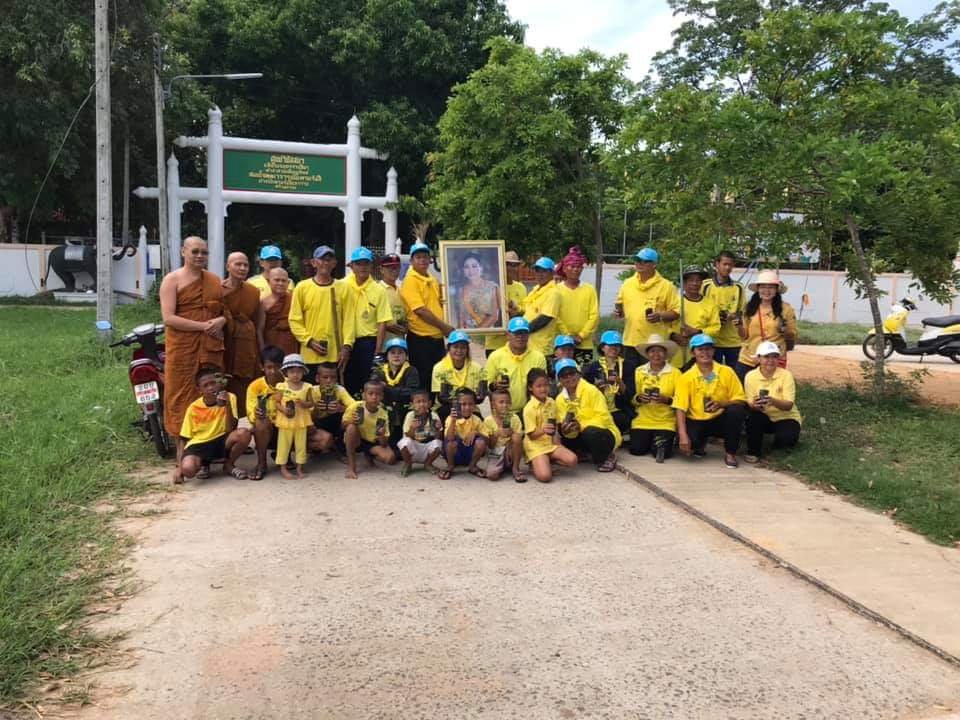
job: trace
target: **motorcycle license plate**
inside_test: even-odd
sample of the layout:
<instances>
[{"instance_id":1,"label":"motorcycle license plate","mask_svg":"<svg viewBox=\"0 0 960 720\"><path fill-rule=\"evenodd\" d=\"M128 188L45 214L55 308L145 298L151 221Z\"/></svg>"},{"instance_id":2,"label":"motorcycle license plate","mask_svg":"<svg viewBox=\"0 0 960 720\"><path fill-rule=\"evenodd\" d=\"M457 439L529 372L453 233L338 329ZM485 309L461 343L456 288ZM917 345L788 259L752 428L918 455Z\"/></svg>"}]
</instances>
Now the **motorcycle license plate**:
<instances>
[{"instance_id":1,"label":"motorcycle license plate","mask_svg":"<svg viewBox=\"0 0 960 720\"><path fill-rule=\"evenodd\" d=\"M146 383L135 385L134 389L137 402L141 404L158 400L160 396L157 382L153 381Z\"/></svg>"}]
</instances>

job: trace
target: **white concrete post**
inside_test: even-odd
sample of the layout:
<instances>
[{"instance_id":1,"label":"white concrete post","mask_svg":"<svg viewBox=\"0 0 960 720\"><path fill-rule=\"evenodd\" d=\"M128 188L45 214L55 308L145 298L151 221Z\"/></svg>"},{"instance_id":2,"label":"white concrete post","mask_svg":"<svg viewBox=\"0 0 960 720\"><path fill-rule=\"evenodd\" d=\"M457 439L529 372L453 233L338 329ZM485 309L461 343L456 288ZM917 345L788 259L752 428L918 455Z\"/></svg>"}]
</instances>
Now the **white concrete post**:
<instances>
[{"instance_id":1,"label":"white concrete post","mask_svg":"<svg viewBox=\"0 0 960 720\"><path fill-rule=\"evenodd\" d=\"M384 245L385 251L389 253L397 238L397 209L388 207L381 212L383 212L383 217L385 237ZM396 203L398 199L398 194L397 171L391 166L387 173L387 180L385 198L387 204Z\"/></svg>"},{"instance_id":2,"label":"white concrete post","mask_svg":"<svg viewBox=\"0 0 960 720\"><path fill-rule=\"evenodd\" d=\"M181 249L182 238L181 223L182 202L180 196L179 162L172 151L167 163L167 181L166 185L167 197L167 234L169 266L171 271L180 268L182 264Z\"/></svg>"},{"instance_id":3,"label":"white concrete post","mask_svg":"<svg viewBox=\"0 0 960 720\"><path fill-rule=\"evenodd\" d=\"M225 269L223 184L223 144L222 112L217 106L208 110L207 179L208 198L207 203L207 240L209 251L208 270L223 278Z\"/></svg>"},{"instance_id":4,"label":"white concrete post","mask_svg":"<svg viewBox=\"0 0 960 720\"><path fill-rule=\"evenodd\" d=\"M361 156L360 121L355 115L347 123L348 132L347 139L346 176L347 204L344 214L345 226L345 255L348 259L352 252L361 246L361 225L362 219L360 210L361 182Z\"/></svg>"},{"instance_id":5,"label":"white concrete post","mask_svg":"<svg viewBox=\"0 0 960 720\"><path fill-rule=\"evenodd\" d=\"M149 290L148 275L148 255L147 230L145 226L141 225L139 229L139 236L137 250L137 289L140 291L141 297L146 297Z\"/></svg>"}]
</instances>

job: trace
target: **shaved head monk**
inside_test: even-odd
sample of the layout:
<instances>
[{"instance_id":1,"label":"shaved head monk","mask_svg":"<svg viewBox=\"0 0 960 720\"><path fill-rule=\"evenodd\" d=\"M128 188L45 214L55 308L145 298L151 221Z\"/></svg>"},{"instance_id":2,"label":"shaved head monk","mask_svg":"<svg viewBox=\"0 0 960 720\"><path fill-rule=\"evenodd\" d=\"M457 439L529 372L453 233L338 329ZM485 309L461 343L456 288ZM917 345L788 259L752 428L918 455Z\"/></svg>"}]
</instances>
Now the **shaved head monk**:
<instances>
[{"instance_id":1,"label":"shaved head monk","mask_svg":"<svg viewBox=\"0 0 960 720\"><path fill-rule=\"evenodd\" d=\"M225 370L229 375L228 390L237 396L240 416L245 416L247 386L259 373L259 351L257 335L258 316L261 312L260 291L246 280L250 267L248 257L242 252L233 252L228 256L226 264L227 275L222 284L224 305L228 312L228 321L225 331Z\"/></svg>"},{"instance_id":2,"label":"shaved head monk","mask_svg":"<svg viewBox=\"0 0 960 720\"><path fill-rule=\"evenodd\" d=\"M281 348L285 355L300 352L300 344L291 332L288 318L293 294L289 290L289 275L283 267L276 267L264 273L271 294L261 297L261 313L258 319L258 337L261 347L273 346Z\"/></svg>"},{"instance_id":3,"label":"shaved head monk","mask_svg":"<svg viewBox=\"0 0 960 720\"><path fill-rule=\"evenodd\" d=\"M178 467L182 456L184 443L181 432L184 416L189 405L197 398L196 375L201 366L224 370L224 329L227 323L222 302L222 290L220 278L205 269L208 257L207 243L201 238L192 235L184 240L182 248L183 266L163 277L159 292L161 311L165 327L165 340L166 350L164 384L164 424L167 432L178 439Z\"/></svg>"}]
</instances>

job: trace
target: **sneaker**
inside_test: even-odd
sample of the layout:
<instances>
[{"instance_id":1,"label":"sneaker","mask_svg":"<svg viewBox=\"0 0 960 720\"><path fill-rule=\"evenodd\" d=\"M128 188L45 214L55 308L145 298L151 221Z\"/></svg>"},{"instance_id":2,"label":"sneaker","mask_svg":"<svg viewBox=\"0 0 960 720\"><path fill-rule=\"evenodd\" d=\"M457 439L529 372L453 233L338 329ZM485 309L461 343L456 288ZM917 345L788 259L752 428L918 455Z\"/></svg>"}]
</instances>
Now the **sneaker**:
<instances>
[{"instance_id":1,"label":"sneaker","mask_svg":"<svg viewBox=\"0 0 960 720\"><path fill-rule=\"evenodd\" d=\"M745 462L751 464L755 464L760 460L759 456L747 454L744 457Z\"/></svg>"}]
</instances>

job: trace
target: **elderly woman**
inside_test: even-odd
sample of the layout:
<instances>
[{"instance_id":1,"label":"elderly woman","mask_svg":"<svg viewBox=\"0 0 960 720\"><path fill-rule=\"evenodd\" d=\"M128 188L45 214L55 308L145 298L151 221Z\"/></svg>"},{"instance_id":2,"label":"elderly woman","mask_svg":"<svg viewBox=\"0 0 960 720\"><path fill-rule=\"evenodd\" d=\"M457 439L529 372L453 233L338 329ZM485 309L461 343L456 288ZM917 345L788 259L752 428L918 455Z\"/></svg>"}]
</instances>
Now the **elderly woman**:
<instances>
[{"instance_id":1,"label":"elderly woman","mask_svg":"<svg viewBox=\"0 0 960 720\"><path fill-rule=\"evenodd\" d=\"M728 468L738 467L737 453L746 412L745 406L746 400L741 383L732 369L714 361L714 342L711 336L701 333L690 340L689 347L692 351L695 363L691 368L681 375L677 384L672 405L676 413L679 448L684 454L702 457L706 454L705 447L708 437L719 437L724 439L725 463Z\"/></svg>"},{"instance_id":2,"label":"elderly woman","mask_svg":"<svg viewBox=\"0 0 960 720\"><path fill-rule=\"evenodd\" d=\"M575 361L567 358L556 362L556 373L561 389L556 400L560 430L564 445L578 454L589 454L598 472L610 472L616 469L615 449L621 444L621 435L609 410L606 399L600 390L582 379Z\"/></svg>"},{"instance_id":3,"label":"elderly woman","mask_svg":"<svg viewBox=\"0 0 960 720\"><path fill-rule=\"evenodd\" d=\"M797 444L801 429L802 417L796 406L795 399L796 392L794 378L788 370L779 367L780 349L775 343L767 341L760 344L756 351L760 366L746 374L745 389L749 411L747 419L747 454L744 459L749 463L756 463L761 455L763 436L770 433L774 436L773 449L792 448Z\"/></svg>"},{"instance_id":4,"label":"elderly woman","mask_svg":"<svg viewBox=\"0 0 960 720\"><path fill-rule=\"evenodd\" d=\"M781 353L779 361L781 367L786 367L786 352L793 348L797 335L797 321L794 309L781 298L788 288L780 281L776 271L766 270L759 273L756 281L748 285L748 289L754 293L748 302L738 329L742 343L736 370L741 382L745 379L746 374L757 366L758 362L756 351L760 343L767 341L777 343Z\"/></svg>"},{"instance_id":5,"label":"elderly woman","mask_svg":"<svg viewBox=\"0 0 960 720\"><path fill-rule=\"evenodd\" d=\"M486 394L487 383L484 369L469 358L469 336L461 330L454 330L447 338L447 355L433 367L431 385L431 390L438 404L437 413L444 423L449 414L451 398L455 396L457 390L464 388L469 389L475 393L478 404L482 402Z\"/></svg>"},{"instance_id":6,"label":"elderly woman","mask_svg":"<svg viewBox=\"0 0 960 720\"><path fill-rule=\"evenodd\" d=\"M494 327L501 324L500 289L497 284L484 278L483 274L484 270L480 255L469 251L464 257L461 269L466 282L460 289L460 296L457 308L459 327L472 329Z\"/></svg>"},{"instance_id":7,"label":"elderly woman","mask_svg":"<svg viewBox=\"0 0 960 720\"><path fill-rule=\"evenodd\" d=\"M654 453L657 464L672 456L677 426L675 411L671 408L676 386L682 373L669 362L680 350L676 343L655 334L636 348L638 353L647 360L646 364L637 367L634 373L635 393L632 399L636 413L630 427L630 454L643 455L649 452Z\"/></svg>"}]
</instances>

